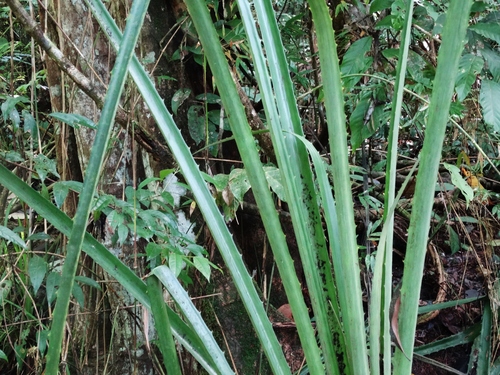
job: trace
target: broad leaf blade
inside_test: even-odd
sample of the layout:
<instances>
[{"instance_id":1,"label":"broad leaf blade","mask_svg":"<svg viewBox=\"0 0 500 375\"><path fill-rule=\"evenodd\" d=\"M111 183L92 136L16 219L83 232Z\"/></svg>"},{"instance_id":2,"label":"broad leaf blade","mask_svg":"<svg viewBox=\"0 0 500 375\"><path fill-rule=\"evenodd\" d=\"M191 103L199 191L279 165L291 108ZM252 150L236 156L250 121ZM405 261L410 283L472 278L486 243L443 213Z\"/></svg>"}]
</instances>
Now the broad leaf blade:
<instances>
[{"instance_id":1,"label":"broad leaf blade","mask_svg":"<svg viewBox=\"0 0 500 375\"><path fill-rule=\"evenodd\" d=\"M483 80L481 86L480 96L479 100L481 105L483 109L483 113L484 121L488 124L493 126L495 131L500 131L500 107L498 104L498 98L500 98L500 83L495 82L490 80Z\"/></svg>"}]
</instances>

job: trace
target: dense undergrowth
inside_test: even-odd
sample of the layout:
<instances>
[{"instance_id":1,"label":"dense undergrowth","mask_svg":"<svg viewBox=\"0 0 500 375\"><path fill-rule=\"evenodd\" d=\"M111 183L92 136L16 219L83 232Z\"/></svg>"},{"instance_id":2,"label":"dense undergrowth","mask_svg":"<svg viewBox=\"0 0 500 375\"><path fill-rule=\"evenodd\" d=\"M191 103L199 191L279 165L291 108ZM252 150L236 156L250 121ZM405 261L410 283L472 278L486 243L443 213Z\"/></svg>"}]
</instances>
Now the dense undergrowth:
<instances>
[{"instance_id":1,"label":"dense undergrowth","mask_svg":"<svg viewBox=\"0 0 500 375\"><path fill-rule=\"evenodd\" d=\"M62 179L55 145L59 120L75 129L103 127L78 114L52 113L41 51L6 5L0 9L0 97L1 107L0 156L4 169L0 177L0 373L41 373L45 367L57 291L68 285L60 280L67 257L66 236L75 238L69 220L58 211L86 189L91 192L86 209L92 213L72 225L91 232L95 239L84 236L82 249L126 288L142 305L152 309L155 320L172 328L178 344L184 345L209 373L231 373L230 364L182 289L194 283L210 283L212 272L231 274L273 373L409 373L413 357L413 373L440 373L452 365L458 373L498 374L498 273L500 230L499 146L500 111L496 101L500 94L500 10L495 2L476 1L464 16L468 22L463 49L455 65L438 53L446 48L460 52L462 40L446 40L442 35L444 26L458 34L460 25L444 24L454 1L341 1L329 3L333 23L326 16L324 3L299 1L278 3L257 2L251 10L245 4L189 1L177 20L182 41L169 61L194 60L206 78L196 95L192 88L180 87L171 98L163 98L172 114L184 113L188 120L183 142L162 100L150 95L148 106L178 163L177 169L164 169L125 188L121 196ZM70 319L93 298L105 295L112 284L85 255L79 259L77 276L72 275ZM267 231L264 237L273 253L269 260L254 248L241 247L245 262L259 264L250 278L226 224L244 237ZM146 266L146 283L137 277L135 269L107 256L104 244L111 250L129 244L138 248L136 261ZM273 328L295 326L302 344L284 355ZM136 59L131 61L129 71L141 94L156 92ZM420 167L429 154L439 160L437 182L425 182ZM121 43L120 34L113 29L112 19L96 12L100 2L88 1L102 28L111 31L112 45ZM167 329L155 343L164 357L180 353ZM262 214L254 234L247 234L240 220L254 209ZM285 312L281 325L270 322L259 298ZM76 345L69 357L68 373L80 371L85 356ZM414 194L426 194L432 211L419 229L420 200ZM202 234L186 218L200 211L211 234ZM441 125L444 138L438 146L424 146L425 137ZM410 296L417 279L404 280L412 263L422 283L421 294ZM423 236L424 252L413 256L406 243L418 244L410 230ZM436 98L447 84L453 92L445 112ZM166 309L161 288L165 286L176 303ZM39 9L27 1L21 4L36 20ZM168 368L160 359L155 371L182 371ZM213 263L215 246L222 255L221 265ZM179 79L161 74L156 83ZM104 103L120 97L119 91L107 95ZM202 158L203 175L191 155ZM54 364L59 367L59 352L51 352ZM106 317L106 304L94 310ZM103 162L95 164L97 179Z\"/></svg>"}]
</instances>

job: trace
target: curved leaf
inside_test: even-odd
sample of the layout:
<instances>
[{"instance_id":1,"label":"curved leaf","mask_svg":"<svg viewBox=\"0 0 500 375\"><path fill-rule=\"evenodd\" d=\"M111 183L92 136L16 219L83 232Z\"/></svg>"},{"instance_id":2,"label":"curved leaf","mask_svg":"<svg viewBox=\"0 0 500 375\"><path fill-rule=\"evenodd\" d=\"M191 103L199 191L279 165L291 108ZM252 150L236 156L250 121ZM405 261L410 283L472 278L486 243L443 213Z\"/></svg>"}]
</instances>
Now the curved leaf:
<instances>
[{"instance_id":1,"label":"curved leaf","mask_svg":"<svg viewBox=\"0 0 500 375\"><path fill-rule=\"evenodd\" d=\"M498 99L500 96L500 83L495 82L490 80L483 80L481 86L480 96L479 101L483 109L483 114L484 120L487 124L492 125L497 132L500 131L500 107L498 104Z\"/></svg>"}]
</instances>

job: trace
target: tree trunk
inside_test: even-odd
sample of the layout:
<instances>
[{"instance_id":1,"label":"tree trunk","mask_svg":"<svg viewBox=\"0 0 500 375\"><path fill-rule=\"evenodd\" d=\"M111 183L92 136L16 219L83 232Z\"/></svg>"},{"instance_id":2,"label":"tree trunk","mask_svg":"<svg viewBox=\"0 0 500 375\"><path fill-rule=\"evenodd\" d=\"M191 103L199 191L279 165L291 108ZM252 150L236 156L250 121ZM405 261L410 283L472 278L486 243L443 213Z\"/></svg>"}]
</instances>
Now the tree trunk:
<instances>
[{"instance_id":1,"label":"tree trunk","mask_svg":"<svg viewBox=\"0 0 500 375\"><path fill-rule=\"evenodd\" d=\"M82 310L76 303L71 310L72 316L66 341L63 348L63 363L68 363L71 373L86 374L146 374L159 373L155 367L158 362L150 351L148 341L153 333L148 315L119 284L84 255L82 261L81 274L101 281L102 291L83 286L85 294L85 305ZM136 186L147 175L158 175L158 171L175 165L172 158L153 158L141 149L135 141L134 126L139 126L152 136L150 140L164 144L151 116L146 116L147 108L132 84L127 84L123 94L122 107L129 115L125 124L115 125L98 189L99 193L111 194L123 200L126 186ZM41 9L41 19L48 35L81 72L89 78L95 86L106 88L116 55L83 1L55 1L49 9ZM161 80L159 91L168 101L179 87L189 87L197 81L187 78L185 65L182 61L172 62L165 56L171 56L181 41L182 35L174 34L171 43L165 47L162 40L167 35L167 41L173 36L167 34L176 22L171 4L158 0L152 0L136 52L157 84L159 75L172 77L176 80ZM64 124L57 124L57 147L58 167L64 180L81 180L88 163L95 134L93 130L83 127L73 129ZM64 76L53 62L47 59L47 78L50 89L53 112L58 111L83 115L98 124L100 111L96 103L73 83L69 78ZM122 246L113 245L111 228L104 218L93 223L93 233L113 253L141 276L145 274L143 262L139 260L138 253L144 253L137 243L127 242ZM109 11L122 31L131 3L126 0L109 2ZM67 200L65 208L69 215L73 217L77 203L75 195L73 200ZM187 121L186 110L181 108L176 119L180 128Z\"/></svg>"}]
</instances>

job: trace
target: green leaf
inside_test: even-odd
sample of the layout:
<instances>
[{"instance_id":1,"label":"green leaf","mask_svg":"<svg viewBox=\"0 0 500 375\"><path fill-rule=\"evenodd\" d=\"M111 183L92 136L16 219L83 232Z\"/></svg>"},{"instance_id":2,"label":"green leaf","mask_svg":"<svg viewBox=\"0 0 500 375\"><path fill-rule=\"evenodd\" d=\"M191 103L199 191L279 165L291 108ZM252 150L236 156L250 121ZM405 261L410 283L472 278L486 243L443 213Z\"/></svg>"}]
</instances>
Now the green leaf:
<instances>
[{"instance_id":1,"label":"green leaf","mask_svg":"<svg viewBox=\"0 0 500 375\"><path fill-rule=\"evenodd\" d=\"M35 255L29 260L28 271L33 288L35 294L36 294L44 279L46 274L47 269L47 265L46 261L42 258L36 255Z\"/></svg>"},{"instance_id":2,"label":"green leaf","mask_svg":"<svg viewBox=\"0 0 500 375\"><path fill-rule=\"evenodd\" d=\"M151 306L155 328L159 339L159 347L163 356L164 363L168 363L168 375L181 375L182 373L179 362L176 345L172 336L170 320L168 316L166 305L164 301L163 290L160 281L154 276L152 275L147 278L148 290L148 294Z\"/></svg>"},{"instance_id":3,"label":"green leaf","mask_svg":"<svg viewBox=\"0 0 500 375\"><path fill-rule=\"evenodd\" d=\"M43 182L49 174L53 174L55 176L60 177L57 171L56 161L54 159L50 159L42 154L35 155L34 162L35 163L34 167L39 176L40 180Z\"/></svg>"},{"instance_id":4,"label":"green leaf","mask_svg":"<svg viewBox=\"0 0 500 375\"><path fill-rule=\"evenodd\" d=\"M234 374L229 365L224 355L207 326L201 315L194 305L189 296L177 279L175 274L172 270L165 266L160 266L155 268L152 272L166 287L168 291L179 307L186 319L202 339L205 348L211 357L217 369L217 374Z\"/></svg>"},{"instance_id":5,"label":"green leaf","mask_svg":"<svg viewBox=\"0 0 500 375\"><path fill-rule=\"evenodd\" d=\"M176 115L177 115L178 108L181 106L184 101L188 98L191 93L191 89L187 88L182 88L177 91L174 94L171 101L172 108L172 112Z\"/></svg>"},{"instance_id":6,"label":"green leaf","mask_svg":"<svg viewBox=\"0 0 500 375\"><path fill-rule=\"evenodd\" d=\"M38 232L40 233L35 233L32 235L28 236L27 240L33 241L40 240L47 240L51 239L51 236L49 234L42 232Z\"/></svg>"},{"instance_id":7,"label":"green leaf","mask_svg":"<svg viewBox=\"0 0 500 375\"><path fill-rule=\"evenodd\" d=\"M9 242L11 242L21 247L21 248L26 249L26 247L25 242L19 237L20 236L8 228L4 226L0 226L0 238L4 238L5 239Z\"/></svg>"},{"instance_id":8,"label":"green leaf","mask_svg":"<svg viewBox=\"0 0 500 375\"><path fill-rule=\"evenodd\" d=\"M35 119L31 114L31 113L26 110L22 110L22 116L24 120L24 131L31 134L32 138L35 143L38 139L37 123L36 123Z\"/></svg>"},{"instance_id":9,"label":"green leaf","mask_svg":"<svg viewBox=\"0 0 500 375\"><path fill-rule=\"evenodd\" d=\"M123 245L125 242L127 238L128 234L129 231L127 226L125 225L119 225L118 228L118 241L120 245Z\"/></svg>"},{"instance_id":10,"label":"green leaf","mask_svg":"<svg viewBox=\"0 0 500 375\"><path fill-rule=\"evenodd\" d=\"M483 80L481 84L481 89L480 94L479 101L483 109L483 113L484 121L488 124L493 126L495 131L500 132L500 107L498 104L498 99L500 96L500 83L495 82L490 80Z\"/></svg>"},{"instance_id":11,"label":"green leaf","mask_svg":"<svg viewBox=\"0 0 500 375\"><path fill-rule=\"evenodd\" d=\"M470 91L472 85L476 79L476 75L480 72L484 65L484 61L481 57L470 54L462 55L459 65L459 70L456 82L456 87L455 87L458 97L458 101L463 101L467 96Z\"/></svg>"},{"instance_id":12,"label":"green leaf","mask_svg":"<svg viewBox=\"0 0 500 375\"><path fill-rule=\"evenodd\" d=\"M410 50L408 54L407 68L409 73L414 80L427 86L430 86L430 79L425 76L425 72L428 66L427 62L418 54L414 51Z\"/></svg>"},{"instance_id":13,"label":"green leaf","mask_svg":"<svg viewBox=\"0 0 500 375\"><path fill-rule=\"evenodd\" d=\"M487 48L485 48L481 50L482 57L483 56L486 61L487 67L490 72L493 76L495 81L500 81L500 56L497 52Z\"/></svg>"},{"instance_id":14,"label":"green leaf","mask_svg":"<svg viewBox=\"0 0 500 375\"><path fill-rule=\"evenodd\" d=\"M211 93L206 93L198 95L197 94L196 99L199 100L205 101L209 104L221 104L221 100L219 96L215 94Z\"/></svg>"},{"instance_id":15,"label":"green leaf","mask_svg":"<svg viewBox=\"0 0 500 375\"><path fill-rule=\"evenodd\" d=\"M375 12L389 8L392 4L394 0L374 0L370 5L370 13L375 13Z\"/></svg>"},{"instance_id":16,"label":"green leaf","mask_svg":"<svg viewBox=\"0 0 500 375\"><path fill-rule=\"evenodd\" d=\"M469 27L469 29L475 32L480 35L493 40L497 43L500 43L500 25L496 22L494 23L478 23Z\"/></svg>"},{"instance_id":17,"label":"green leaf","mask_svg":"<svg viewBox=\"0 0 500 375\"><path fill-rule=\"evenodd\" d=\"M75 281L77 281L81 283L95 288L99 290L101 290L99 283L98 283L93 279L88 277L82 276L76 276L75 279Z\"/></svg>"},{"instance_id":18,"label":"green leaf","mask_svg":"<svg viewBox=\"0 0 500 375\"><path fill-rule=\"evenodd\" d=\"M48 276L47 277L46 284L46 288L47 300L49 305L53 302L56 296L56 290L59 285L60 281L60 274L56 272L50 272Z\"/></svg>"},{"instance_id":19,"label":"green leaf","mask_svg":"<svg viewBox=\"0 0 500 375\"><path fill-rule=\"evenodd\" d=\"M18 103L30 103L29 99L23 96L19 96L13 97L10 96L6 98L5 102L3 102L0 108L3 116L4 122L8 122L8 120L12 118L11 117L14 110L16 112L18 117L19 117L19 115L17 111L16 106Z\"/></svg>"},{"instance_id":20,"label":"green leaf","mask_svg":"<svg viewBox=\"0 0 500 375\"><path fill-rule=\"evenodd\" d=\"M462 176L460 170L457 166L445 163L443 163L444 167L450 172L451 176L451 180L454 185L460 190L466 199L467 205L473 200L474 194L472 187L468 184Z\"/></svg>"},{"instance_id":21,"label":"green leaf","mask_svg":"<svg viewBox=\"0 0 500 375\"><path fill-rule=\"evenodd\" d=\"M210 281L210 277L211 271L209 260L202 256L195 256L193 259L193 264L196 269L201 272L203 276L208 280L206 281Z\"/></svg>"},{"instance_id":22,"label":"green leaf","mask_svg":"<svg viewBox=\"0 0 500 375\"><path fill-rule=\"evenodd\" d=\"M39 330L41 331L37 331L36 337L38 350L42 355L42 357L45 353L47 347L47 343L50 331L51 330Z\"/></svg>"},{"instance_id":23,"label":"green leaf","mask_svg":"<svg viewBox=\"0 0 500 375\"><path fill-rule=\"evenodd\" d=\"M81 126L96 130L96 125L92 121L86 117L79 114L71 114L55 112L48 115L77 129Z\"/></svg>"},{"instance_id":24,"label":"green leaf","mask_svg":"<svg viewBox=\"0 0 500 375\"><path fill-rule=\"evenodd\" d=\"M53 189L54 199L56 204L58 208L61 208L70 190L76 191L76 192L80 193L83 187L83 183L75 181L59 181L53 184Z\"/></svg>"},{"instance_id":25,"label":"green leaf","mask_svg":"<svg viewBox=\"0 0 500 375\"><path fill-rule=\"evenodd\" d=\"M243 169L236 168L231 171L229 178L229 185L232 192L234 196L239 202L243 202L243 197L250 187L250 185L246 171Z\"/></svg>"},{"instance_id":26,"label":"green leaf","mask_svg":"<svg viewBox=\"0 0 500 375\"><path fill-rule=\"evenodd\" d=\"M371 94L361 99L352 113L350 117L349 124L351 131L351 145L354 150L358 148L364 140L373 134L365 124L365 117L369 109L371 101Z\"/></svg>"},{"instance_id":27,"label":"green leaf","mask_svg":"<svg viewBox=\"0 0 500 375\"><path fill-rule=\"evenodd\" d=\"M0 359L3 360L7 361L8 359L6 354L0 349Z\"/></svg>"},{"instance_id":28,"label":"green leaf","mask_svg":"<svg viewBox=\"0 0 500 375\"><path fill-rule=\"evenodd\" d=\"M205 120L204 116L199 113L203 113L203 107L198 105L194 105L189 108L188 113L188 127L190 136L194 140L197 145L205 139Z\"/></svg>"},{"instance_id":29,"label":"green leaf","mask_svg":"<svg viewBox=\"0 0 500 375\"><path fill-rule=\"evenodd\" d=\"M373 59L364 55L371 49L373 37L364 37L353 43L344 56L340 69L342 76L353 74L357 74L364 73L372 63ZM346 91L353 87L362 77L357 76L351 77L343 78L344 86Z\"/></svg>"},{"instance_id":30,"label":"green leaf","mask_svg":"<svg viewBox=\"0 0 500 375\"><path fill-rule=\"evenodd\" d=\"M269 185L272 190L278 197L281 201L286 202L286 198L284 188L282 181L280 170L274 166L267 166L263 167L265 175Z\"/></svg>"},{"instance_id":31,"label":"green leaf","mask_svg":"<svg viewBox=\"0 0 500 375\"><path fill-rule=\"evenodd\" d=\"M447 228L449 236L449 243L452 255L459 251L460 249L460 241L459 237L457 233L452 227L453 226L448 225Z\"/></svg>"},{"instance_id":32,"label":"green leaf","mask_svg":"<svg viewBox=\"0 0 500 375\"><path fill-rule=\"evenodd\" d=\"M169 267L175 275L177 278L185 265L182 255L179 254L174 252L171 252L168 257Z\"/></svg>"},{"instance_id":33,"label":"green leaf","mask_svg":"<svg viewBox=\"0 0 500 375\"><path fill-rule=\"evenodd\" d=\"M73 285L72 294L82 309L83 309L84 305L84 294L82 289L79 284L75 283Z\"/></svg>"}]
</instances>

